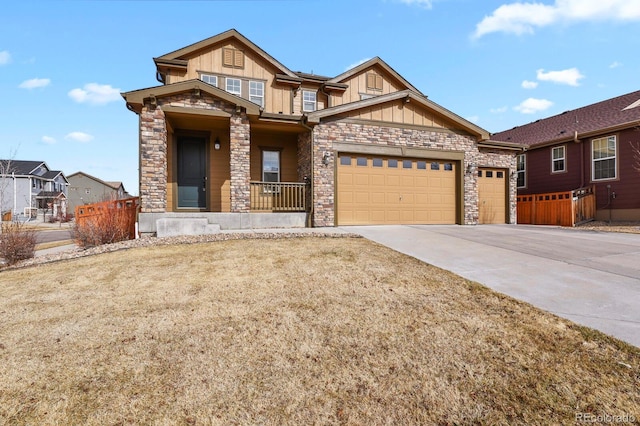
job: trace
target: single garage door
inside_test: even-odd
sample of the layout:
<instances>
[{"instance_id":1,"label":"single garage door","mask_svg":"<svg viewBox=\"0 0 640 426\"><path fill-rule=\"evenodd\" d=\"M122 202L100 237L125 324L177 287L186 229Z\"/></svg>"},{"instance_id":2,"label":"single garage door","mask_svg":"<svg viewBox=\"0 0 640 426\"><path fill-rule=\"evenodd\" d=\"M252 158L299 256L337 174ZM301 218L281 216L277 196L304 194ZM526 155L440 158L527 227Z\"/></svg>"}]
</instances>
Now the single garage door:
<instances>
[{"instance_id":1,"label":"single garage door","mask_svg":"<svg viewBox=\"0 0 640 426\"><path fill-rule=\"evenodd\" d=\"M337 169L337 224L342 225L398 224L456 224L456 163L451 161L371 156L352 154L340 154Z\"/></svg>"},{"instance_id":2,"label":"single garage door","mask_svg":"<svg viewBox=\"0 0 640 426\"><path fill-rule=\"evenodd\" d=\"M506 195L507 185L506 172L504 169L482 168L478 168L478 188L479 210L479 224L502 224L506 223L507 216L506 211Z\"/></svg>"}]
</instances>

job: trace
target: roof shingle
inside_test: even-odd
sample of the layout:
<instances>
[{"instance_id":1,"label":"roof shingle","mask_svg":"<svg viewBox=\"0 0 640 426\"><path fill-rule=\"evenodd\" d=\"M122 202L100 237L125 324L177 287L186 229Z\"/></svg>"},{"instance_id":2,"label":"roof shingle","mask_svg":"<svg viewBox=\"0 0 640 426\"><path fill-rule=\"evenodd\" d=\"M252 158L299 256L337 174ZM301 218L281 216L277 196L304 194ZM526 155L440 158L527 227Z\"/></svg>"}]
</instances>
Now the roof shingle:
<instances>
[{"instance_id":1,"label":"roof shingle","mask_svg":"<svg viewBox=\"0 0 640 426\"><path fill-rule=\"evenodd\" d=\"M560 142L573 139L576 132L578 137L628 125L629 127L640 124L640 91L636 91L621 96L596 103L524 125L515 128L490 135L492 140L521 143L530 147L555 141Z\"/></svg>"}]
</instances>

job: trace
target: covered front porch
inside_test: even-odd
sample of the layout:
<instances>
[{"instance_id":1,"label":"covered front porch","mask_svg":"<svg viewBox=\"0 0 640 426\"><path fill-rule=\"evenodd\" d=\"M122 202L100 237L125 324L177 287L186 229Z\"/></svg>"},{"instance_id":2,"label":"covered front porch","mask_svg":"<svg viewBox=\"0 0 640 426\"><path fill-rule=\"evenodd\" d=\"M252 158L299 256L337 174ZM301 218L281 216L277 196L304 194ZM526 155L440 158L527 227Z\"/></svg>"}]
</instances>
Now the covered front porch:
<instances>
[{"instance_id":1,"label":"covered front porch","mask_svg":"<svg viewBox=\"0 0 640 426\"><path fill-rule=\"evenodd\" d=\"M173 235L212 233L220 229L239 229L307 226L310 191L310 132L297 117L265 116L257 105L199 81L193 81L172 85L146 89L125 97L133 109L140 108L140 201L139 230L141 234Z\"/></svg>"}]
</instances>

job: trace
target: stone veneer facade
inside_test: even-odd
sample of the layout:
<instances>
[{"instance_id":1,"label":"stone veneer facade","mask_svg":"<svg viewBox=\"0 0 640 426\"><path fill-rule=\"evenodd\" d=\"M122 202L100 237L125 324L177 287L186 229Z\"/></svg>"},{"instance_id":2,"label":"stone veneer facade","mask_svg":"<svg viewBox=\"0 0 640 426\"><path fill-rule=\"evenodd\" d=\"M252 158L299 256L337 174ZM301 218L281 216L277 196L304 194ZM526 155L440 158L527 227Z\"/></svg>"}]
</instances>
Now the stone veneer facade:
<instances>
[{"instance_id":1,"label":"stone veneer facade","mask_svg":"<svg viewBox=\"0 0 640 426\"><path fill-rule=\"evenodd\" d=\"M231 192L231 204L232 212L248 212L250 205L250 190L249 186L250 174L249 168L250 140L250 124L245 112L237 112L235 105L223 101L207 94L195 95L191 91L179 94L158 98L155 105L145 104L140 114L140 208L142 213L161 213L169 210L167 205L168 167L167 159L168 139L166 118L161 106L170 106L208 110L218 110L230 114L231 178L230 182Z\"/></svg>"},{"instance_id":2,"label":"stone veneer facade","mask_svg":"<svg viewBox=\"0 0 640 426\"><path fill-rule=\"evenodd\" d=\"M476 139L469 135L439 130L365 124L337 120L316 125L312 132L301 133L298 137L298 177L301 182L307 176L313 179L313 226L335 226L335 167L336 151L333 145L335 141L358 144L423 148L441 151L464 152L461 172L464 180L463 224L478 224L478 202L477 167L488 167L503 168L509 171L509 216L511 224L516 222L516 193L515 156L513 152L494 149L478 148ZM145 105L140 115L140 187L141 213L159 213L168 211L167 200L167 130L165 114L160 107L167 105L199 109L219 110L230 114L230 168L231 212L241 213L250 212L250 126L248 118L244 111L238 113L235 106L206 94L198 96L188 92L156 99L157 106ZM325 165L322 160L325 152L330 153L329 164ZM465 173L470 164L473 172ZM313 171L311 158L313 150Z\"/></svg>"},{"instance_id":3,"label":"stone veneer facade","mask_svg":"<svg viewBox=\"0 0 640 426\"><path fill-rule=\"evenodd\" d=\"M369 145L398 146L402 147L423 148L435 150L464 152L464 161L461 165L464 182L464 195L463 218L464 224L478 224L478 200L477 167L491 167L507 169L509 178L509 213L510 223L516 223L516 178L513 172L515 168L515 154L510 151L479 149L475 137L446 131L437 131L429 129L405 128L401 127L353 123L348 121L333 121L319 124L314 129L313 139L314 173L313 226L335 226L335 167L336 153L333 146L334 142L342 142ZM325 152L331 153L329 164L323 164L323 156ZM473 166L470 174L465 172L469 165Z\"/></svg>"}]
</instances>

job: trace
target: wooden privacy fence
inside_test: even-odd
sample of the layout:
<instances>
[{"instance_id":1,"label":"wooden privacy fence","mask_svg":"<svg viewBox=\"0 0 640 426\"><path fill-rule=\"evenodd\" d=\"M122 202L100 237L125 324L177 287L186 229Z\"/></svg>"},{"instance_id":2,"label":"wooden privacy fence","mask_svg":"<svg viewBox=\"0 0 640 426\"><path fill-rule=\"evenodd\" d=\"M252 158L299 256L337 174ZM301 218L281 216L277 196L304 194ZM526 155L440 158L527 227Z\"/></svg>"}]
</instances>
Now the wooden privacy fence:
<instances>
[{"instance_id":1,"label":"wooden privacy fence","mask_svg":"<svg viewBox=\"0 0 640 426\"><path fill-rule=\"evenodd\" d=\"M306 201L306 190L308 185L304 183L272 182L250 182L251 187L250 200L250 207L251 211L287 212L303 212L307 210Z\"/></svg>"},{"instance_id":2,"label":"wooden privacy fence","mask_svg":"<svg viewBox=\"0 0 640 426\"><path fill-rule=\"evenodd\" d=\"M77 206L75 209L75 219L77 226L82 226L91 221L98 221L105 218L108 215L113 216L120 213L123 217L119 217L125 224L128 229L128 234L130 239L135 239L135 226L139 201L138 197L130 197L132 198L121 199L90 204Z\"/></svg>"},{"instance_id":3,"label":"wooden privacy fence","mask_svg":"<svg viewBox=\"0 0 640 426\"><path fill-rule=\"evenodd\" d=\"M590 186L571 191L540 194L521 195L517 197L517 223L522 224L573 226L594 219L596 209L595 190L595 186Z\"/></svg>"}]
</instances>

